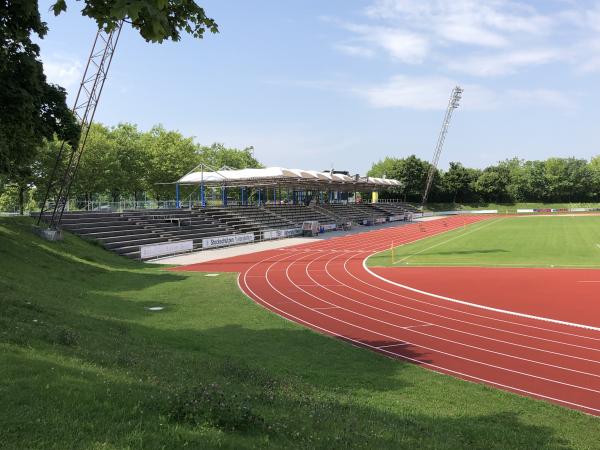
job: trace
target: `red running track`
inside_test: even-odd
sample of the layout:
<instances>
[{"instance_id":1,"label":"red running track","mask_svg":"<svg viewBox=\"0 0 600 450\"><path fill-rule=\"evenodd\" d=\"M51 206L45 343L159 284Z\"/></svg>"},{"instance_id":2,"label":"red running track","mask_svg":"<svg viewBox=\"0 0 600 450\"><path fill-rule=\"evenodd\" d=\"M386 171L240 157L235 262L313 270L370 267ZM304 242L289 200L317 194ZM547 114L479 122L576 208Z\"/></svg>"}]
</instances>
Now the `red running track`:
<instances>
[{"instance_id":1,"label":"red running track","mask_svg":"<svg viewBox=\"0 0 600 450\"><path fill-rule=\"evenodd\" d=\"M397 245L444 232L485 218L478 216L452 218L367 232L338 238L183 267L174 270L240 272L239 283L242 290L257 303L284 317L318 331L389 356L410 361L436 371L517 393L549 401L600 416L600 327L560 323L580 316L570 314L570 298L562 291L552 298L552 307L544 320L537 318L542 309L529 307L527 288L511 289L504 287L505 296L477 298L477 305L458 302L447 294L462 295L464 291L457 290L456 283L479 286L479 293L487 294L484 284L488 279L479 277L476 267L469 278L467 267L462 277L443 276L441 288L432 282L440 276L439 268L429 268L428 284L416 288L398 279L405 268L395 270L391 281L381 275L391 276L382 269L376 274L365 267L364 262L369 255L389 248L392 241ZM573 271L554 269L552 273L557 279Z\"/></svg>"}]
</instances>

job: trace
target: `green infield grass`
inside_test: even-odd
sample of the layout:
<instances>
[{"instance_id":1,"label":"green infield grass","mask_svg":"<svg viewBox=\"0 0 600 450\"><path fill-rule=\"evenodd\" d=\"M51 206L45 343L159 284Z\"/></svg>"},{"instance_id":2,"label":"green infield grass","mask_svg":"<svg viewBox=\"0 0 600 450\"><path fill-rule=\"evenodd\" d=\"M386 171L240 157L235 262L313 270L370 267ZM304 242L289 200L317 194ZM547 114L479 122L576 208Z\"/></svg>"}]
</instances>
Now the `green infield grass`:
<instances>
[{"instance_id":1,"label":"green infield grass","mask_svg":"<svg viewBox=\"0 0 600 450\"><path fill-rule=\"evenodd\" d=\"M68 234L64 242L48 243L32 235L30 219L0 217L0 449L143 449L216 448L239 449L257 448L472 449L597 449L600 441L600 421L579 412L442 375L326 337L285 320L256 305L238 290L235 273L209 277L201 273L178 273L124 259Z\"/></svg>"},{"instance_id":2,"label":"green infield grass","mask_svg":"<svg viewBox=\"0 0 600 450\"><path fill-rule=\"evenodd\" d=\"M369 266L424 266L429 265L438 266L561 267L600 268L600 217L592 216L525 216L521 217L497 217L412 243L399 246L373 256L368 261Z\"/></svg>"}]
</instances>

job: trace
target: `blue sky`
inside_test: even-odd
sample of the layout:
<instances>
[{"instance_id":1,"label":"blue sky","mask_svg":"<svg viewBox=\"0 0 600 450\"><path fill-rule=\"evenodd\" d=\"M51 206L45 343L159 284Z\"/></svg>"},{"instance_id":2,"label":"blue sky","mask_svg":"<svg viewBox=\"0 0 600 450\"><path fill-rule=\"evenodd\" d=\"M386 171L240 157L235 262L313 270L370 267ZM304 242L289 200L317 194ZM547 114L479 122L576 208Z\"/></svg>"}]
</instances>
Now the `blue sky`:
<instances>
[{"instance_id":1,"label":"blue sky","mask_svg":"<svg viewBox=\"0 0 600 450\"><path fill-rule=\"evenodd\" d=\"M600 55L600 2L561 0L532 1L470 0L315 0L289 1L197 0L220 25L220 33L197 40L185 37L180 43L148 44L131 28L124 29L95 119L111 126L127 120L147 129L157 123L195 137L202 145L217 141L236 147L254 146L256 156L266 165L316 169L335 168L365 173L373 162L386 156L404 157L413 153L430 160L452 86L459 84L465 89L462 105L455 113L439 166L447 167L449 161L460 161L470 166L483 167L509 157L541 159L551 156L592 157L599 153ZM56 17L47 12L52 1L40 0L40 7L51 31L40 44L48 78L68 89L71 102L95 33L95 23L80 15L81 2L68 1L69 13Z\"/></svg>"}]
</instances>

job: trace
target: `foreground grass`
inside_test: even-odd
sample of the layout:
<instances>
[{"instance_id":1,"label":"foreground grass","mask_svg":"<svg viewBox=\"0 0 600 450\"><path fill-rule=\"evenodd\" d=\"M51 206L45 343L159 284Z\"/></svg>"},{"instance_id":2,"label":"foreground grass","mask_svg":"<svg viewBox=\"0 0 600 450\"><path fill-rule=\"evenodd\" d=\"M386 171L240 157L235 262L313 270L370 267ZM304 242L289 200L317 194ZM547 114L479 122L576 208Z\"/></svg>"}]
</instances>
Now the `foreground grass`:
<instances>
[{"instance_id":1,"label":"foreground grass","mask_svg":"<svg viewBox=\"0 0 600 450\"><path fill-rule=\"evenodd\" d=\"M198 273L173 273L126 260L70 236L62 243L46 243L31 235L27 219L0 219L0 448L14 449L117 448L323 448L542 449L597 448L600 437L599 420L570 410L447 377L324 337L282 319L258 307L239 292L232 273L210 279ZM149 306L164 306L163 312L147 311Z\"/></svg>"},{"instance_id":2,"label":"foreground grass","mask_svg":"<svg viewBox=\"0 0 600 450\"><path fill-rule=\"evenodd\" d=\"M468 204L456 203L429 203L426 210L435 211L471 210L477 210L488 209L497 210L501 213L515 213L517 209L548 208L552 208L556 209L561 208L600 208L600 203L544 203L540 202L526 203L472 203Z\"/></svg>"},{"instance_id":3,"label":"foreground grass","mask_svg":"<svg viewBox=\"0 0 600 450\"><path fill-rule=\"evenodd\" d=\"M368 260L368 264L372 266L432 265L439 266L496 266L551 267L600 267L600 217L592 216L558 216L554 217L508 217L492 219L409 244L394 248L393 261L391 250L375 255Z\"/></svg>"}]
</instances>

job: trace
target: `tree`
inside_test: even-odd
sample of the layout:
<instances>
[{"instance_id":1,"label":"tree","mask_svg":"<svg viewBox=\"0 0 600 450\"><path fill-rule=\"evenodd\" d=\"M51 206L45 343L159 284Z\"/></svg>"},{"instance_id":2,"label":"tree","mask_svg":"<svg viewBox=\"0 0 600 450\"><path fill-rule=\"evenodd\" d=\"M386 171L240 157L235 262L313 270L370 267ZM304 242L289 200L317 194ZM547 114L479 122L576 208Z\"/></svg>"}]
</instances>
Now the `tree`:
<instances>
[{"instance_id":1,"label":"tree","mask_svg":"<svg viewBox=\"0 0 600 450\"><path fill-rule=\"evenodd\" d=\"M110 194L113 201L118 201L120 193L119 187L123 184L123 176L117 155L117 146L111 135L111 130L105 126L97 123L91 125L86 145L86 150L81 159L78 171L78 176L73 183L72 192L73 197L80 197L87 202L93 201L93 194Z\"/></svg>"},{"instance_id":2,"label":"tree","mask_svg":"<svg viewBox=\"0 0 600 450\"><path fill-rule=\"evenodd\" d=\"M109 31L115 28L121 19L131 25L147 41L160 43L167 39L175 41L180 41L182 31L201 39L207 30L213 33L218 33L218 25L213 19L206 16L205 11L192 0L84 0L84 5L81 11L83 15L95 20L99 28ZM67 0L57 0L52 7L55 15L58 15L67 9Z\"/></svg>"},{"instance_id":3,"label":"tree","mask_svg":"<svg viewBox=\"0 0 600 450\"><path fill-rule=\"evenodd\" d=\"M179 132L166 130L161 126L156 126L142 136L142 145L148 150L148 164L146 172L146 189L158 200L166 198L173 199L174 186L160 183L172 183L199 164L200 160L196 145L191 137L185 138Z\"/></svg>"},{"instance_id":4,"label":"tree","mask_svg":"<svg viewBox=\"0 0 600 450\"><path fill-rule=\"evenodd\" d=\"M591 188L591 197L596 200L600 200L600 156L595 156L597 157L592 158L589 165L590 170Z\"/></svg>"},{"instance_id":5,"label":"tree","mask_svg":"<svg viewBox=\"0 0 600 450\"><path fill-rule=\"evenodd\" d=\"M550 200L555 201L567 201L584 200L590 197L590 189L593 178L592 173L585 160L573 158L549 158L545 163L545 176L547 184L547 193Z\"/></svg>"},{"instance_id":6,"label":"tree","mask_svg":"<svg viewBox=\"0 0 600 450\"><path fill-rule=\"evenodd\" d=\"M507 166L497 165L499 166L492 166L485 169L478 178L474 185L477 192L485 201L499 203L511 200L506 189L510 181L510 173Z\"/></svg>"},{"instance_id":7,"label":"tree","mask_svg":"<svg viewBox=\"0 0 600 450\"><path fill-rule=\"evenodd\" d=\"M222 143L215 143L210 146L201 146L198 150L198 154L201 162L216 169L219 169L225 166L235 169L252 168L260 168L264 166L253 155L254 147L247 147L242 150L231 148L226 148Z\"/></svg>"},{"instance_id":8,"label":"tree","mask_svg":"<svg viewBox=\"0 0 600 450\"><path fill-rule=\"evenodd\" d=\"M539 201L547 199L547 180L545 174L545 165L544 161L525 161L522 166L521 169L513 180L514 188L514 199L517 201Z\"/></svg>"},{"instance_id":9,"label":"tree","mask_svg":"<svg viewBox=\"0 0 600 450\"><path fill-rule=\"evenodd\" d=\"M429 163L420 159L414 155L402 159L386 157L385 159L373 164L367 175L375 177L385 177L398 180L402 182L402 186L399 190L400 195L402 195L404 201L420 201L422 196L429 168ZM437 183L434 178L434 187ZM435 178L439 178L438 173Z\"/></svg>"},{"instance_id":10,"label":"tree","mask_svg":"<svg viewBox=\"0 0 600 450\"><path fill-rule=\"evenodd\" d=\"M66 105L66 94L62 88L47 83L39 57L39 46L32 42L31 36L35 34L40 38L44 37L47 31L46 24L41 21L37 6L37 1L18 1L0 0L0 174L8 174L16 183L25 184L32 173L29 169L44 139L52 139L54 134L74 144L79 139L79 128L72 113Z\"/></svg>"},{"instance_id":11,"label":"tree","mask_svg":"<svg viewBox=\"0 0 600 450\"><path fill-rule=\"evenodd\" d=\"M459 201L463 202L472 200L474 189L474 184L479 176L481 174L477 170L464 167L460 162L450 162L449 170L445 172L442 178L442 188L451 196L453 204Z\"/></svg>"},{"instance_id":12,"label":"tree","mask_svg":"<svg viewBox=\"0 0 600 450\"><path fill-rule=\"evenodd\" d=\"M143 144L142 135L134 124L124 123L126 124L120 124L110 130L110 138L114 141L116 152L116 156L121 174L117 179L119 183L114 183L113 192L118 192L122 195L125 194L133 197L134 201L138 200L140 195L144 190L146 185L145 181L149 158L149 153Z\"/></svg>"}]
</instances>

